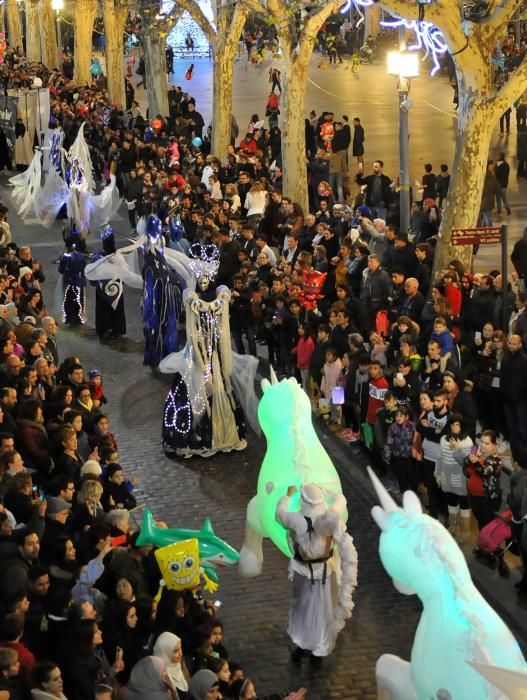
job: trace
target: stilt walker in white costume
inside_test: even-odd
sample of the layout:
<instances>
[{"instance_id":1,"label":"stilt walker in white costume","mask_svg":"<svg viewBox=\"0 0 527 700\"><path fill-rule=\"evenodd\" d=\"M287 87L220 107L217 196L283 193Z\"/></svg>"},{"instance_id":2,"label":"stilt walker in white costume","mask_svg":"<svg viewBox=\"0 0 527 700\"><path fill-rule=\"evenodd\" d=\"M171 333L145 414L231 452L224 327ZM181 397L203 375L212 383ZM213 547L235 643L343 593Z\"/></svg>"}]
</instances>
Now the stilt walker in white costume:
<instances>
[{"instance_id":1,"label":"stilt walker in white costume","mask_svg":"<svg viewBox=\"0 0 527 700\"><path fill-rule=\"evenodd\" d=\"M346 499L342 494L332 493L313 483L304 483L300 490L300 512L289 512L289 505L297 490L295 486L289 486L287 494L278 501L275 519L288 530L291 548L294 553L289 565L289 575L293 588L289 614L288 633L296 647L292 654L292 661L299 663L304 655L310 655L313 666L320 666L322 658L332 653L339 631L344 627L345 619L350 617L353 606L352 593L357 581L357 554L351 537L342 518L346 510ZM329 499L330 507L325 505Z\"/></svg>"}]
</instances>

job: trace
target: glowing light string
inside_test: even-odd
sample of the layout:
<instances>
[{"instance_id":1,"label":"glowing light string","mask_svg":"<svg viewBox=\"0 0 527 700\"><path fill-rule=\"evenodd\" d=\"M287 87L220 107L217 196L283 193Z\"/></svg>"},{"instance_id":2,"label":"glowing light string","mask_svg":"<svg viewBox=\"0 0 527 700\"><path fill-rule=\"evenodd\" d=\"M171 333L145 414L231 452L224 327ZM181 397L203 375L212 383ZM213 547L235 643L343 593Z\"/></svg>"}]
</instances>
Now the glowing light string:
<instances>
[{"instance_id":1,"label":"glowing light string","mask_svg":"<svg viewBox=\"0 0 527 700\"><path fill-rule=\"evenodd\" d=\"M415 33L416 43L408 46L408 50L415 51L425 49L425 57L431 55L433 66L430 73L433 77L440 69L439 56L449 51L443 33L434 25L429 21L409 20L394 17L388 20L381 21L382 26L390 28L396 28L403 27L407 30ZM374 0L346 0L339 10L340 14L346 14L350 9L353 4L361 16L363 16L360 8L369 7L374 4Z\"/></svg>"},{"instance_id":2,"label":"glowing light string","mask_svg":"<svg viewBox=\"0 0 527 700\"><path fill-rule=\"evenodd\" d=\"M408 20L397 18L392 18L388 20L381 21L381 25L386 27L393 28L403 27L409 31L413 31L417 42L407 47L409 51L425 50L425 57L430 55L433 62L433 66L430 72L431 76L435 75L440 69L440 65L438 56L448 51L448 49L443 33L434 25L429 21Z\"/></svg>"}]
</instances>

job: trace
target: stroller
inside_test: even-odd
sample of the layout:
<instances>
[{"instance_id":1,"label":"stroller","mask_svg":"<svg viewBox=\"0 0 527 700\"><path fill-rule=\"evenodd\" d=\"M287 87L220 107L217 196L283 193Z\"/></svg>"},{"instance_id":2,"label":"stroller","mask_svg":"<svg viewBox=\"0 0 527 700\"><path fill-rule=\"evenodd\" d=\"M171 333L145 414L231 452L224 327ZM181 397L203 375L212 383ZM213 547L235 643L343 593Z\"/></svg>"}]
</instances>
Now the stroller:
<instances>
[{"instance_id":1,"label":"stroller","mask_svg":"<svg viewBox=\"0 0 527 700\"><path fill-rule=\"evenodd\" d=\"M510 570L507 564L504 560L505 553L510 549L514 542L512 534L511 523L513 522L512 511L508 510L500 514L497 514L495 518L482 528L477 539L474 553L478 558L486 560L492 569L498 568L498 574L504 578L510 578ZM505 549L501 546L506 543Z\"/></svg>"}]
</instances>

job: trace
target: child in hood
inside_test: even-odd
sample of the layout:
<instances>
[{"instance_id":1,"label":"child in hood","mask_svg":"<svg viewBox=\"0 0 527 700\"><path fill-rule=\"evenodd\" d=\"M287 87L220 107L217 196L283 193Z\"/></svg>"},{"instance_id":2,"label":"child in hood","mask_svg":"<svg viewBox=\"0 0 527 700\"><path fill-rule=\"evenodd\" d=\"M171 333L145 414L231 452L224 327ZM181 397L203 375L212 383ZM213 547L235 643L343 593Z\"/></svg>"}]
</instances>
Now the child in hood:
<instances>
[{"instance_id":1,"label":"child in hood","mask_svg":"<svg viewBox=\"0 0 527 700\"><path fill-rule=\"evenodd\" d=\"M90 393L94 408L100 408L101 405L107 403L102 382L102 376L99 370L94 368L89 371L88 376L89 380L87 384L90 390Z\"/></svg>"}]
</instances>

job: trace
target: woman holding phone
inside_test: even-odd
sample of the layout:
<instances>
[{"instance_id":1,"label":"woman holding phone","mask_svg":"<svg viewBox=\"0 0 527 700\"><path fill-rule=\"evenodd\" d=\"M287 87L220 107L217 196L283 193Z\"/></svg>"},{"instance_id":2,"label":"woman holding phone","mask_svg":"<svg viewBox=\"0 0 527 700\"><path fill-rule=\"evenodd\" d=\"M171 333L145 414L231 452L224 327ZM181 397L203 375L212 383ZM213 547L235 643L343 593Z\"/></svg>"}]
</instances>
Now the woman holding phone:
<instances>
[{"instance_id":1,"label":"woman holding phone","mask_svg":"<svg viewBox=\"0 0 527 700\"><path fill-rule=\"evenodd\" d=\"M147 651L142 648L140 636L136 628L138 619L135 604L118 600L109 604L105 611L103 621L103 645L106 656L110 663L122 661L125 667L117 676L119 683L124 684L128 682L132 669L139 659L146 655Z\"/></svg>"},{"instance_id":2,"label":"woman holding phone","mask_svg":"<svg viewBox=\"0 0 527 700\"><path fill-rule=\"evenodd\" d=\"M481 435L479 446L475 445L471 448L469 456L464 460L470 505L478 524L480 530L494 518L501 505L502 497L500 478L503 465L501 458L497 453L497 436L492 430L484 430Z\"/></svg>"}]
</instances>

